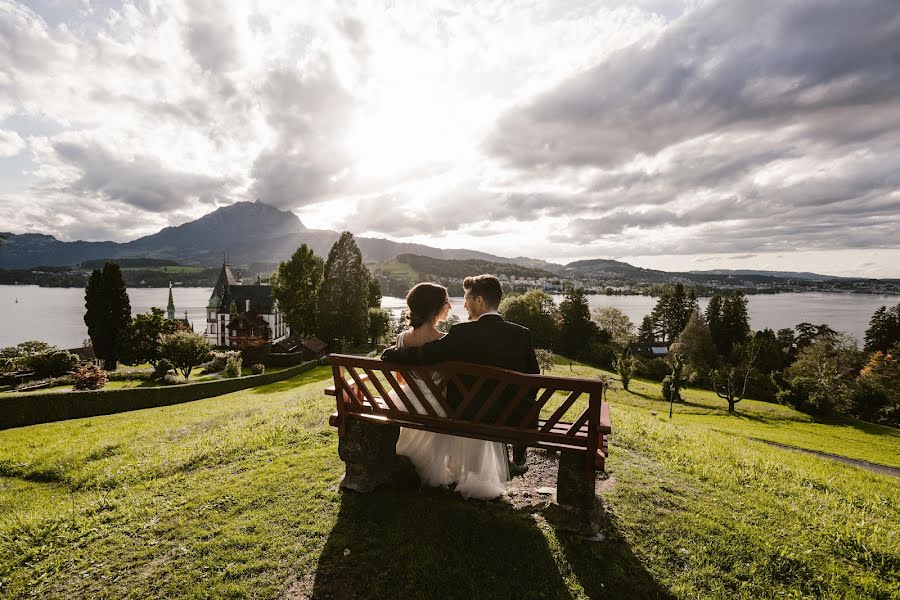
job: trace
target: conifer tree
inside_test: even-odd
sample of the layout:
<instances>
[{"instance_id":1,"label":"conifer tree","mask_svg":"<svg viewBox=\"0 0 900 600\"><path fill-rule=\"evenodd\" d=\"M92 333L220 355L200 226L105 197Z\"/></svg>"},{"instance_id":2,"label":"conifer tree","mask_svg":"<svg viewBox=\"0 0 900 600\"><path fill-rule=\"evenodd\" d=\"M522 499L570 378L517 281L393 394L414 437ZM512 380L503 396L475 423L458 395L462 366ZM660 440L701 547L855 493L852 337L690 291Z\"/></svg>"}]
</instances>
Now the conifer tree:
<instances>
[{"instance_id":1,"label":"conifer tree","mask_svg":"<svg viewBox=\"0 0 900 600\"><path fill-rule=\"evenodd\" d=\"M870 319L869 326L865 333L865 350L869 352L881 351L886 353L900 341L900 304L889 309L885 305L878 308Z\"/></svg>"},{"instance_id":2,"label":"conifer tree","mask_svg":"<svg viewBox=\"0 0 900 600\"><path fill-rule=\"evenodd\" d=\"M362 262L362 255L351 233L344 232L331 248L324 269L324 276L319 296L319 329L323 338L329 340L344 340L359 344L366 338L368 322L369 294L369 283L371 275Z\"/></svg>"},{"instance_id":3,"label":"conifer tree","mask_svg":"<svg viewBox=\"0 0 900 600\"><path fill-rule=\"evenodd\" d=\"M318 331L319 295L324 273L324 261L313 252L307 245L303 244L293 254L289 260L280 263L273 282L273 295L293 335L304 336L312 335Z\"/></svg>"},{"instance_id":4,"label":"conifer tree","mask_svg":"<svg viewBox=\"0 0 900 600\"><path fill-rule=\"evenodd\" d=\"M105 370L115 370L117 366L119 349L126 335L131 322L131 311L130 302L120 268L115 262L106 262L102 270L94 269L85 288L85 305L86 311L84 319L96 356L104 361Z\"/></svg>"},{"instance_id":5,"label":"conifer tree","mask_svg":"<svg viewBox=\"0 0 900 600\"><path fill-rule=\"evenodd\" d=\"M747 307L747 298L739 291L723 300L720 330L720 338L715 342L721 355L726 356L730 353L735 345L743 343L747 340L751 332Z\"/></svg>"},{"instance_id":6,"label":"conifer tree","mask_svg":"<svg viewBox=\"0 0 900 600\"><path fill-rule=\"evenodd\" d=\"M599 330L597 326L591 319L589 305L584 290L577 289L567 293L564 300L559 304L560 328L558 343L560 353L572 358L579 358L584 352L589 344L597 334Z\"/></svg>"}]
</instances>

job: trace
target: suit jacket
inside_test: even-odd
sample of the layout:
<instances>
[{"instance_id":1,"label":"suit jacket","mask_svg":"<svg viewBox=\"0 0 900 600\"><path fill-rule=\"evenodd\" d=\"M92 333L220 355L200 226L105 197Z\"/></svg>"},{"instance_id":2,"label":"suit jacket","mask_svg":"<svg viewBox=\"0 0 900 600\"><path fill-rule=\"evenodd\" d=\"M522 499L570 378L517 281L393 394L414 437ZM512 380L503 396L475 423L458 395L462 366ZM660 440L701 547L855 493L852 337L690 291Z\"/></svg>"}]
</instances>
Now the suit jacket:
<instances>
[{"instance_id":1,"label":"suit jacket","mask_svg":"<svg viewBox=\"0 0 900 600\"><path fill-rule=\"evenodd\" d=\"M539 374L540 370L534 350L530 330L517 324L508 322L498 315L485 315L475 321L461 323L452 327L447 335L440 339L418 347L393 348L383 351L382 360L413 365L427 365L447 361L458 361L493 366L526 373ZM474 416L497 384L493 381L487 381L467 408L463 417L469 419ZM493 423L517 391L516 386L509 386L495 403L484 420ZM532 405L535 398L533 394L526 394L517 410L513 411L509 424L518 422ZM462 392L454 384L447 387L447 399L451 405L458 406L462 399ZM472 385L473 377L460 377L467 388Z\"/></svg>"}]
</instances>

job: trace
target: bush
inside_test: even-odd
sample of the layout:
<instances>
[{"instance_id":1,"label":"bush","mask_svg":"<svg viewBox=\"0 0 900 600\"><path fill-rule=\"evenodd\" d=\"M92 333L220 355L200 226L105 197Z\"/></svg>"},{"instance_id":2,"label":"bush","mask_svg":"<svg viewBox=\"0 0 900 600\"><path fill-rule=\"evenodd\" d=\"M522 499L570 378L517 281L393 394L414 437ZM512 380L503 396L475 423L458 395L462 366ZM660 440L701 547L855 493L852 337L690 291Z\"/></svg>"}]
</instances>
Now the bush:
<instances>
[{"instance_id":1,"label":"bush","mask_svg":"<svg viewBox=\"0 0 900 600\"><path fill-rule=\"evenodd\" d=\"M223 374L224 377L229 378L241 377L242 359L238 356L233 355L228 358Z\"/></svg>"},{"instance_id":2,"label":"bush","mask_svg":"<svg viewBox=\"0 0 900 600\"><path fill-rule=\"evenodd\" d=\"M186 383L186 380L179 377L174 373L169 373L164 375L160 381L164 385L180 385Z\"/></svg>"},{"instance_id":3,"label":"bush","mask_svg":"<svg viewBox=\"0 0 900 600\"><path fill-rule=\"evenodd\" d=\"M668 373L669 369L666 361L660 358L655 358L651 359L641 358L636 372L640 376L655 381L662 382Z\"/></svg>"},{"instance_id":4,"label":"bush","mask_svg":"<svg viewBox=\"0 0 900 600\"><path fill-rule=\"evenodd\" d=\"M256 363L251 366L251 373L254 375L260 375L264 374L265 370L265 366L264 365L260 363Z\"/></svg>"},{"instance_id":5,"label":"bush","mask_svg":"<svg viewBox=\"0 0 900 600\"><path fill-rule=\"evenodd\" d=\"M105 386L108 380L106 371L94 365L79 368L73 373L74 385L74 390L98 390Z\"/></svg>"},{"instance_id":6,"label":"bush","mask_svg":"<svg viewBox=\"0 0 900 600\"><path fill-rule=\"evenodd\" d=\"M615 369L616 355L620 349L612 343L595 341L590 344L586 352L586 361L591 365L607 369Z\"/></svg>"},{"instance_id":7,"label":"bush","mask_svg":"<svg viewBox=\"0 0 900 600\"><path fill-rule=\"evenodd\" d=\"M78 357L63 350L52 350L33 355L26 358L24 362L26 368L34 371L36 376L41 377L55 377L63 375L75 369L79 363Z\"/></svg>"},{"instance_id":8,"label":"bush","mask_svg":"<svg viewBox=\"0 0 900 600\"><path fill-rule=\"evenodd\" d=\"M229 358L233 356L241 357L241 352L239 351L229 350L231 351L217 351L212 353L212 360L209 362L204 364L203 368L206 373L215 373L223 371Z\"/></svg>"},{"instance_id":9,"label":"bush","mask_svg":"<svg viewBox=\"0 0 900 600\"><path fill-rule=\"evenodd\" d=\"M168 375L175 370L174 366L168 359L160 359L157 363L151 376L151 379L156 380L163 380Z\"/></svg>"}]
</instances>

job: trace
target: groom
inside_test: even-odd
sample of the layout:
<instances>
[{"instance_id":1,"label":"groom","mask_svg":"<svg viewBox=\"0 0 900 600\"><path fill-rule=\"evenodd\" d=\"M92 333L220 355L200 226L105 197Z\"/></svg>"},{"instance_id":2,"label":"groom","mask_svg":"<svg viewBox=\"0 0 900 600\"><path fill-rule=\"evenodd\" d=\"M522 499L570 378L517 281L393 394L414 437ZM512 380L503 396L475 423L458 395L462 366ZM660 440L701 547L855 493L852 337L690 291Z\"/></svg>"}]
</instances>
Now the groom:
<instances>
[{"instance_id":1,"label":"groom","mask_svg":"<svg viewBox=\"0 0 900 600\"><path fill-rule=\"evenodd\" d=\"M417 347L386 349L382 355L382 360L404 364L425 365L448 361L458 361L493 366L526 373L536 374L540 372L529 329L506 321L500 315L498 310L502 296L500 281L490 274L464 278L463 286L465 291L464 299L469 321L453 326L447 335L440 339ZM464 418L471 418L490 394L496 383L486 383L470 405ZM526 447L514 445L511 475L525 473ZM448 400L457 405L460 400L455 386L448 386ZM516 393L511 389L500 398L507 401ZM526 398L525 402L532 402L533 398ZM451 390L455 391L457 398L453 397Z\"/></svg>"}]
</instances>

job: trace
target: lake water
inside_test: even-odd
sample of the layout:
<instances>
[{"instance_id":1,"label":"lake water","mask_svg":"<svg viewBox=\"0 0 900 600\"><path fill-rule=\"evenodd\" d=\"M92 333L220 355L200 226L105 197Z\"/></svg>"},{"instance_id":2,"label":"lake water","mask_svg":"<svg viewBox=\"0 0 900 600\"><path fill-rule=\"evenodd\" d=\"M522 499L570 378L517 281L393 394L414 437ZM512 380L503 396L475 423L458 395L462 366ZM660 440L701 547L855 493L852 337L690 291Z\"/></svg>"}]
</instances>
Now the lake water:
<instances>
[{"instance_id":1,"label":"lake water","mask_svg":"<svg viewBox=\"0 0 900 600\"><path fill-rule=\"evenodd\" d=\"M80 288L42 288L35 286L0 286L0 348L29 340L41 340L65 348L79 347L88 334L83 321L84 307L84 290ZM804 293L747 296L752 329L794 327L798 322L827 323L834 329L851 334L861 341L873 312L882 305L892 306L900 303L900 296L882 296L855 294ZM205 330L205 308L211 294L211 288L174 288L173 294L177 317L183 318L185 313L197 332ZM590 306L611 306L621 309L637 325L656 303L656 298L641 296L617 296L589 295ZM128 290L133 314L149 312L151 306L166 307L169 288L135 288ZM382 305L397 317L406 303L402 298L384 297ZM462 298L451 298L452 313L466 321ZM702 298L699 305L705 309L708 299ZM558 304L563 296L553 296Z\"/></svg>"}]
</instances>

